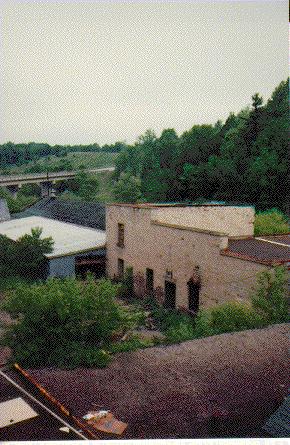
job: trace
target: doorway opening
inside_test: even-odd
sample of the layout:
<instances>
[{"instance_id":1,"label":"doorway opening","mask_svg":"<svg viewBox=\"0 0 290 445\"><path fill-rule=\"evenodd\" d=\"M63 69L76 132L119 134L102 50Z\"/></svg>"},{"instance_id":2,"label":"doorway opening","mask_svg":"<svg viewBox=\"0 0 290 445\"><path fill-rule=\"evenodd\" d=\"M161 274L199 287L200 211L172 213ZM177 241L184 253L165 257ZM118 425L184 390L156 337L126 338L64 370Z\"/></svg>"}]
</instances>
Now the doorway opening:
<instances>
[{"instance_id":1,"label":"doorway opening","mask_svg":"<svg viewBox=\"0 0 290 445\"><path fill-rule=\"evenodd\" d=\"M199 301L200 287L200 283L192 280L189 280L187 284L188 288L188 308L189 310L194 312L198 312L199 308Z\"/></svg>"},{"instance_id":2,"label":"doorway opening","mask_svg":"<svg viewBox=\"0 0 290 445\"><path fill-rule=\"evenodd\" d=\"M164 307L167 309L175 309L176 307L176 284L170 281L165 281L165 292Z\"/></svg>"},{"instance_id":3,"label":"doorway opening","mask_svg":"<svg viewBox=\"0 0 290 445\"><path fill-rule=\"evenodd\" d=\"M148 268L146 270L146 290L149 295L153 295L154 291L154 273L152 269Z\"/></svg>"}]
</instances>

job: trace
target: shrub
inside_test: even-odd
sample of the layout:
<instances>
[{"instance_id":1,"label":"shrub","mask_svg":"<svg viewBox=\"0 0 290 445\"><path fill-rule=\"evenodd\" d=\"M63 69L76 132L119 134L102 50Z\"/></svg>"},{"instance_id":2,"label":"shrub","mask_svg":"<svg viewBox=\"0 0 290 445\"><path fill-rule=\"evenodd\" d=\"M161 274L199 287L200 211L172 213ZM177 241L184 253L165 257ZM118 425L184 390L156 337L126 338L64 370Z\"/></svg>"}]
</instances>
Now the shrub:
<instances>
[{"instance_id":1,"label":"shrub","mask_svg":"<svg viewBox=\"0 0 290 445\"><path fill-rule=\"evenodd\" d=\"M209 336L214 335L213 326L212 328L211 319L211 314L210 310L200 310L197 314L196 319L195 317L194 336L196 338L200 338Z\"/></svg>"},{"instance_id":2,"label":"shrub","mask_svg":"<svg viewBox=\"0 0 290 445\"><path fill-rule=\"evenodd\" d=\"M18 194L16 198L13 198L11 194L6 190L4 188L0 187L0 198L4 199L8 202L7 203L10 213L16 213L20 212L26 208L33 204L37 201L37 197L35 196L25 196L20 193Z\"/></svg>"},{"instance_id":3,"label":"shrub","mask_svg":"<svg viewBox=\"0 0 290 445\"><path fill-rule=\"evenodd\" d=\"M231 332L240 331L248 329L259 328L265 325L265 321L264 321L262 316L255 312L255 310L249 305L244 303L234 302L229 302L216 307L211 310L211 315L210 324L213 334L219 334L227 332Z\"/></svg>"},{"instance_id":4,"label":"shrub","mask_svg":"<svg viewBox=\"0 0 290 445\"><path fill-rule=\"evenodd\" d=\"M179 343L184 341L189 340L194 338L194 328L193 323L189 321L191 320L187 320L185 321L181 321L176 325L169 328L165 331L166 338L166 342L169 343Z\"/></svg>"},{"instance_id":5,"label":"shrub","mask_svg":"<svg viewBox=\"0 0 290 445\"><path fill-rule=\"evenodd\" d=\"M262 212L258 212L255 217L254 228L254 236L265 235L271 235L287 233L289 232L289 227L287 217L279 210L274 208L267 211Z\"/></svg>"},{"instance_id":6,"label":"shrub","mask_svg":"<svg viewBox=\"0 0 290 445\"><path fill-rule=\"evenodd\" d=\"M133 203L139 201L141 198L141 182L139 178L131 175L128 173L122 173L118 181L115 185L113 190L115 198L118 202L128 202Z\"/></svg>"},{"instance_id":7,"label":"shrub","mask_svg":"<svg viewBox=\"0 0 290 445\"><path fill-rule=\"evenodd\" d=\"M261 272L258 276L256 291L252 297L252 303L257 312L263 317L268 324L275 323L280 323L287 322L289 318L288 312L287 285L287 275L285 267L279 266L274 268L274 270L270 271L269 270Z\"/></svg>"},{"instance_id":8,"label":"shrub","mask_svg":"<svg viewBox=\"0 0 290 445\"><path fill-rule=\"evenodd\" d=\"M126 317L114 298L118 288L107 280L94 281L92 277L88 277L85 283L72 278L62 279L50 279L44 283L20 286L8 295L1 307L19 322L8 327L1 343L11 347L14 359L21 362L24 366L72 366L85 365L104 366L110 358L107 353L102 352L116 333L122 332L128 322Z\"/></svg>"}]
</instances>

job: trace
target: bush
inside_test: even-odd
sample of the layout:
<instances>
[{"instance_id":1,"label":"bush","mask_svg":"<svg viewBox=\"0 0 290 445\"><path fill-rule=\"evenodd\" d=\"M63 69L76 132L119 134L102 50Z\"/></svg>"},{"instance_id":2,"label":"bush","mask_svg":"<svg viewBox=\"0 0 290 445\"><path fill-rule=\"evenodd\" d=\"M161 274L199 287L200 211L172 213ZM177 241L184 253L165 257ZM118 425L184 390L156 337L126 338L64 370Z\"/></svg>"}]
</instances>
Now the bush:
<instances>
[{"instance_id":1,"label":"bush","mask_svg":"<svg viewBox=\"0 0 290 445\"><path fill-rule=\"evenodd\" d=\"M288 311L288 302L287 275L286 268L282 266L278 266L272 271L267 270L262 272L258 275L257 286L255 293L252 297L252 303L257 312L261 315L268 324L275 323L280 323L287 322L289 318Z\"/></svg>"},{"instance_id":2,"label":"bush","mask_svg":"<svg viewBox=\"0 0 290 445\"><path fill-rule=\"evenodd\" d=\"M266 211L262 212L258 212L255 217L254 228L254 236L265 235L271 235L287 233L289 232L289 227L287 218L282 212L277 209L273 208L273 209Z\"/></svg>"},{"instance_id":3,"label":"bush","mask_svg":"<svg viewBox=\"0 0 290 445\"><path fill-rule=\"evenodd\" d=\"M106 280L95 281L89 276L85 283L72 278L62 279L50 279L44 283L29 285L21 285L8 295L1 307L19 322L8 327L1 343L11 347L13 354L13 359L19 361L25 366L105 366L111 357L104 351L116 333L123 332L128 323L126 315L117 303L115 297L118 287Z\"/></svg>"},{"instance_id":4,"label":"bush","mask_svg":"<svg viewBox=\"0 0 290 445\"><path fill-rule=\"evenodd\" d=\"M16 213L20 212L26 208L33 204L37 201L37 197L35 196L27 196L21 195L21 193L18 194L16 198L13 198L11 194L6 190L2 187L0 187L0 198L4 199L8 202L7 203L10 213Z\"/></svg>"},{"instance_id":5,"label":"bush","mask_svg":"<svg viewBox=\"0 0 290 445\"><path fill-rule=\"evenodd\" d=\"M209 336L214 335L214 331L211 322L211 314L210 310L200 310L197 314L196 318L195 319L194 334L194 338L200 338Z\"/></svg>"},{"instance_id":6,"label":"bush","mask_svg":"<svg viewBox=\"0 0 290 445\"><path fill-rule=\"evenodd\" d=\"M185 341L190 340L194 338L194 328L193 323L189 320L185 320L187 321L180 321L177 325L170 327L165 331L166 341L168 343L179 343Z\"/></svg>"},{"instance_id":7,"label":"bush","mask_svg":"<svg viewBox=\"0 0 290 445\"><path fill-rule=\"evenodd\" d=\"M214 334L219 334L227 332L231 332L240 331L248 329L260 328L265 326L265 322L262 316L255 312L253 308L249 305L244 303L234 302L229 302L216 307L211 310L211 318L210 325L212 330Z\"/></svg>"}]
</instances>

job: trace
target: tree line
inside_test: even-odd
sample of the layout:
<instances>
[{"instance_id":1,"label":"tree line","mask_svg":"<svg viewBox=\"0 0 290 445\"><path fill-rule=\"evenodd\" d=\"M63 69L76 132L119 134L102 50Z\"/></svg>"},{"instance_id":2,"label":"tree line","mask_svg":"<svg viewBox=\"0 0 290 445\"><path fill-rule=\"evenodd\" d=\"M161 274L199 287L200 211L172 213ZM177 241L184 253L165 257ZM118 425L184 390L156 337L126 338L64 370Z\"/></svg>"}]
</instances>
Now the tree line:
<instances>
[{"instance_id":1,"label":"tree line","mask_svg":"<svg viewBox=\"0 0 290 445\"><path fill-rule=\"evenodd\" d=\"M96 143L85 145L56 145L52 146L46 143L39 143L33 142L16 144L12 142L8 142L0 145L0 168L4 169L10 166L15 165L19 166L27 163L31 161L36 161L41 158L49 156L54 156L62 158L71 152L105 152L118 153L126 146L125 142L117 142L113 144L106 144L102 146Z\"/></svg>"},{"instance_id":2,"label":"tree line","mask_svg":"<svg viewBox=\"0 0 290 445\"><path fill-rule=\"evenodd\" d=\"M179 137L174 129L164 129L159 139L153 130L148 130L131 146L124 146L116 160L116 169L114 174L118 189L120 200L133 201L137 199L154 202L170 202L175 201L192 202L210 200L225 201L231 203L247 203L254 204L258 210L276 207L284 211L289 211L288 207L290 186L289 180L288 117L288 80L282 81L265 104L259 93L253 94L251 107L246 107L236 114L231 112L225 122L218 121L213 125L195 125Z\"/></svg>"}]
</instances>

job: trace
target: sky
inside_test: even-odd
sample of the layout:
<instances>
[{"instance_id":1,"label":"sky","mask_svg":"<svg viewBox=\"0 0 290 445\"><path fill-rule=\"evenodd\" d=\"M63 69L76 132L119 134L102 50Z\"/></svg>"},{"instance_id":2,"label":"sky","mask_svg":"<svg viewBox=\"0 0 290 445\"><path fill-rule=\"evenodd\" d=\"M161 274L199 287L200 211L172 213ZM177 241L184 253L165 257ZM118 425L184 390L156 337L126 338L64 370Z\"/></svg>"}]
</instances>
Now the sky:
<instances>
[{"instance_id":1,"label":"sky","mask_svg":"<svg viewBox=\"0 0 290 445\"><path fill-rule=\"evenodd\" d=\"M3 3L0 10L1 19L0 38L1 61L0 76L1 100L0 142L46 142L50 144L88 144L97 142L101 145L123 140L132 143L150 127L159 135L164 128L175 128L179 135L196 124L214 123L219 119L224 121L231 111L237 112L251 103L251 96L258 91L267 100L276 86L288 77L288 2L282 1L224 2L164 3L158 2L136 3L93 2L85 3Z\"/></svg>"}]
</instances>

